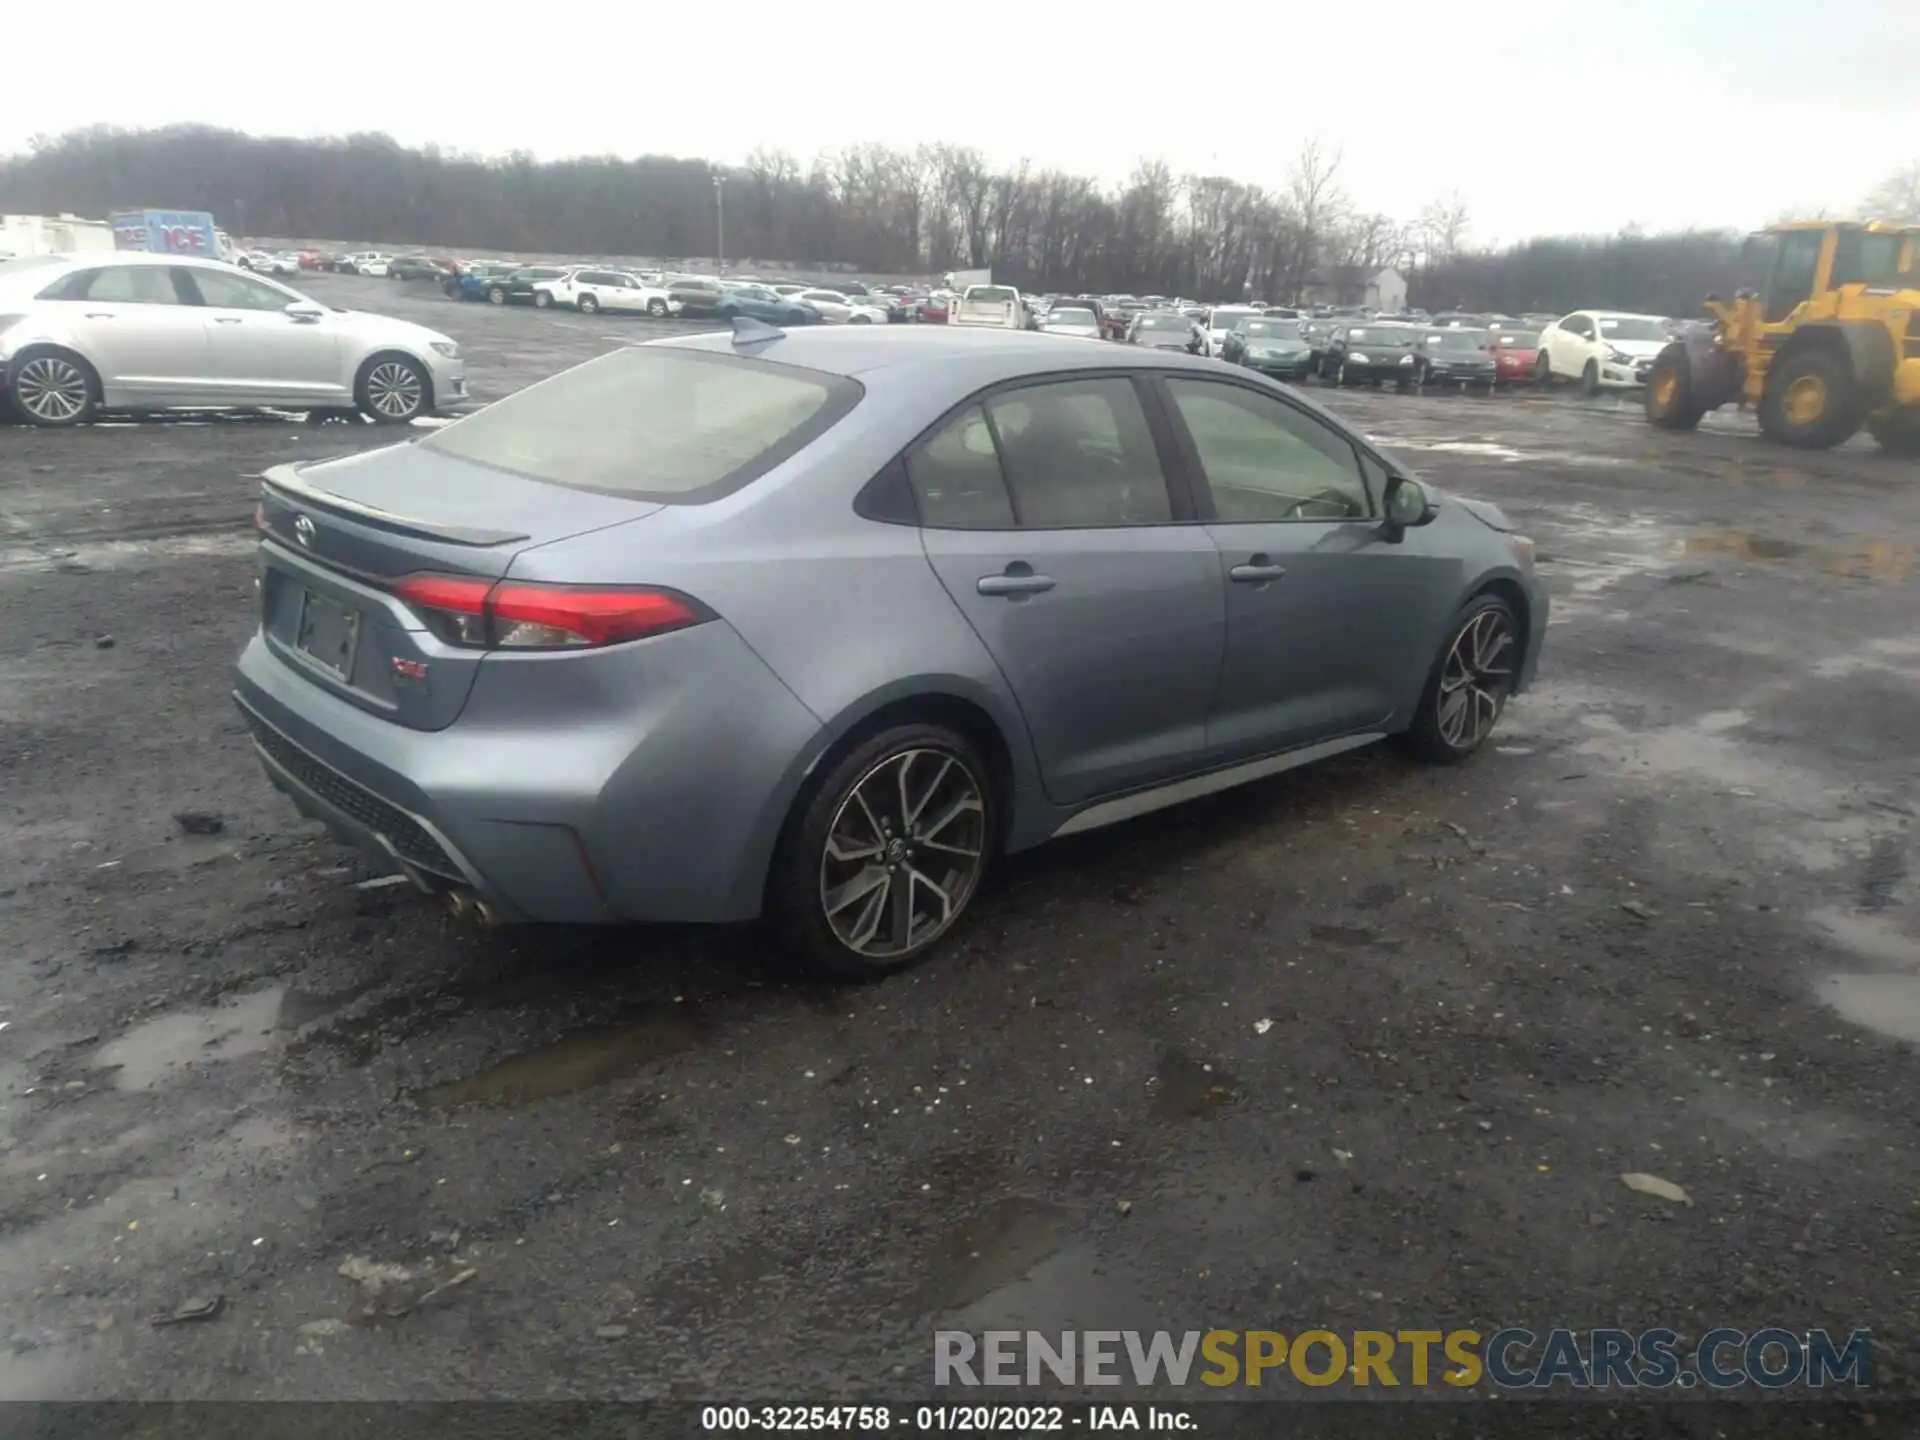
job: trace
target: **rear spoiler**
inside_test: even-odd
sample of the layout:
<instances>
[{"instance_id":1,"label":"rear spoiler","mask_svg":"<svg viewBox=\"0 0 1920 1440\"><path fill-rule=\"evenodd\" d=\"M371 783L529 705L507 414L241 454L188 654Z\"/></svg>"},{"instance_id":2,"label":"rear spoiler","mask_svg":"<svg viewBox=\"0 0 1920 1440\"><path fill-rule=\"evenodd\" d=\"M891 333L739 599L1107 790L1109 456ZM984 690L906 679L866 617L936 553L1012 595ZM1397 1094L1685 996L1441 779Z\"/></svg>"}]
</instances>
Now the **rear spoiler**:
<instances>
[{"instance_id":1,"label":"rear spoiler","mask_svg":"<svg viewBox=\"0 0 1920 1440\"><path fill-rule=\"evenodd\" d=\"M440 524L399 515L314 487L300 478L295 465L282 463L262 473L263 492L273 492L296 505L312 506L375 522L384 528L419 537L484 548L531 539L527 533Z\"/></svg>"}]
</instances>

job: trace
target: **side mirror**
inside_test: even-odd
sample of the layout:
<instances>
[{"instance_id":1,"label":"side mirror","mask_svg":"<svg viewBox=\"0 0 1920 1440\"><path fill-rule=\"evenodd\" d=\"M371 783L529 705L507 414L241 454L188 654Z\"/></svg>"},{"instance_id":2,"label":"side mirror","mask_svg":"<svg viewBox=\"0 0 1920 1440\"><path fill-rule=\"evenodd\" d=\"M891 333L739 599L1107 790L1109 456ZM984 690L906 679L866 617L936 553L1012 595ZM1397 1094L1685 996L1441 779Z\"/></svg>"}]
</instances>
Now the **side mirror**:
<instances>
[{"instance_id":1,"label":"side mirror","mask_svg":"<svg viewBox=\"0 0 1920 1440\"><path fill-rule=\"evenodd\" d=\"M1423 486L1411 477L1395 474L1389 480L1384 498L1385 524L1390 539L1398 540L1406 529L1423 525L1431 521L1435 513L1430 497Z\"/></svg>"},{"instance_id":2,"label":"side mirror","mask_svg":"<svg viewBox=\"0 0 1920 1440\"><path fill-rule=\"evenodd\" d=\"M319 321L325 313L321 306L306 302L293 302L284 307L284 313L292 320L303 323L313 323Z\"/></svg>"}]
</instances>

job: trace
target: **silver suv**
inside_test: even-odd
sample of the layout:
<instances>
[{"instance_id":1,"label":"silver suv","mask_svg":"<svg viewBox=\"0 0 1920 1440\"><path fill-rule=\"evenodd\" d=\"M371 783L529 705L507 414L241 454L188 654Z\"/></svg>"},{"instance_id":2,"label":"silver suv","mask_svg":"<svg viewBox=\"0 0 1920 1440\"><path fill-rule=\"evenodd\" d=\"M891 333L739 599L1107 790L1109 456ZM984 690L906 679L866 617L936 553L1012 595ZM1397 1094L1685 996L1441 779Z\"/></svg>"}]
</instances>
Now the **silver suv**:
<instances>
[{"instance_id":1,"label":"silver suv","mask_svg":"<svg viewBox=\"0 0 1920 1440\"><path fill-rule=\"evenodd\" d=\"M465 367L454 340L415 324L362 312L335 310L275 281L213 261L131 252L29 258L0 263L0 392L29 424L54 427L82 424L100 410L275 406L303 409L357 409L378 422L401 424L466 401Z\"/></svg>"}]
</instances>

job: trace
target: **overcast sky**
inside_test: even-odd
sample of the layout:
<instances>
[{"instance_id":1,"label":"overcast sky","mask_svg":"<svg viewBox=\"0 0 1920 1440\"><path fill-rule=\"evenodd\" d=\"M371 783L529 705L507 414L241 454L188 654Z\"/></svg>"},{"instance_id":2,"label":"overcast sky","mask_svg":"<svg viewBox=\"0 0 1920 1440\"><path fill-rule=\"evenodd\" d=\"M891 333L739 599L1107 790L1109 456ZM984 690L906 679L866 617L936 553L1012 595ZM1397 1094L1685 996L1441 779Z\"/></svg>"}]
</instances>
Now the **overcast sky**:
<instances>
[{"instance_id":1,"label":"overcast sky","mask_svg":"<svg viewBox=\"0 0 1920 1440\"><path fill-rule=\"evenodd\" d=\"M263 133L320 135L367 129L472 152L675 154L737 163L758 146L780 146L802 157L857 141L969 143L1000 163L1022 159L1119 181L1146 154L1192 169L1278 186L1303 138L1315 130L1342 153L1341 184L1354 204L1408 218L1440 193L1460 191L1480 243L1546 232L1760 224L1786 210L1847 209L1895 166L1920 156L1920 0L1481 0L1480 5L1209 0L1099 7L1062 0L964 0L932 7L880 0L658 8L577 0L556 7L263 5L209 12L131 0L93 0L80 39L65 6L9 5L0 152L22 149L31 135L97 123L142 127L191 120Z\"/></svg>"}]
</instances>

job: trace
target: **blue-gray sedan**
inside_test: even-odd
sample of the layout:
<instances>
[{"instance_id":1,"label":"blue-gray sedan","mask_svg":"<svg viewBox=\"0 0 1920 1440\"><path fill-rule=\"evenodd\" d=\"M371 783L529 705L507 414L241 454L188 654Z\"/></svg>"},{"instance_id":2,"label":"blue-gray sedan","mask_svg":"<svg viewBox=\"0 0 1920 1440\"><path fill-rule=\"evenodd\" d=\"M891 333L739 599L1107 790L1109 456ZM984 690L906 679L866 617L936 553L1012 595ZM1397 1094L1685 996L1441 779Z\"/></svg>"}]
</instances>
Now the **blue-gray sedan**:
<instances>
[{"instance_id":1,"label":"blue-gray sedan","mask_svg":"<svg viewBox=\"0 0 1920 1440\"><path fill-rule=\"evenodd\" d=\"M1395 736L1442 763L1471 756L1536 667L1548 616L1530 545L1493 507L1431 490L1301 395L1214 360L998 329L809 327L788 333L743 320L733 332L672 339L609 352L409 444L268 473L258 514L262 623L240 659L236 694L270 778L306 813L462 909L503 921L772 921L798 954L833 972L873 972L917 959L967 912L990 859Z\"/></svg>"}]
</instances>

